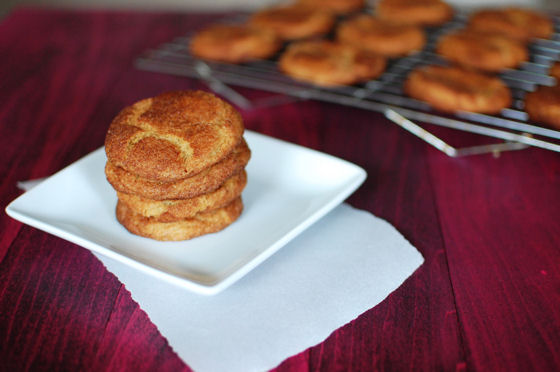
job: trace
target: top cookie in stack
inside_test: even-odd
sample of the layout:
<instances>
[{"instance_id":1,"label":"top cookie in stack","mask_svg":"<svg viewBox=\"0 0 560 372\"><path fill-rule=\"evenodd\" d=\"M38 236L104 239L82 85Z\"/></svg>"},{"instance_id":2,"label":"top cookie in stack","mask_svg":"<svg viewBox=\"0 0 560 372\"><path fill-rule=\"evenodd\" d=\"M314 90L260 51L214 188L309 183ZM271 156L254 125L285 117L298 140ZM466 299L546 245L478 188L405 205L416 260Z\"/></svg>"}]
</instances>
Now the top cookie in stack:
<instances>
[{"instance_id":1,"label":"top cookie in stack","mask_svg":"<svg viewBox=\"0 0 560 372\"><path fill-rule=\"evenodd\" d=\"M164 93L155 97L142 100L122 110L110 125L106 138L105 147L108 160L105 171L108 180L118 193L117 218L128 230L136 234L159 240L183 240L223 229L238 218L243 208L240 195L246 183L246 175L244 169L250 158L250 151L243 138L244 126L240 115L233 107L210 93L198 91L177 91Z\"/></svg>"}]
</instances>

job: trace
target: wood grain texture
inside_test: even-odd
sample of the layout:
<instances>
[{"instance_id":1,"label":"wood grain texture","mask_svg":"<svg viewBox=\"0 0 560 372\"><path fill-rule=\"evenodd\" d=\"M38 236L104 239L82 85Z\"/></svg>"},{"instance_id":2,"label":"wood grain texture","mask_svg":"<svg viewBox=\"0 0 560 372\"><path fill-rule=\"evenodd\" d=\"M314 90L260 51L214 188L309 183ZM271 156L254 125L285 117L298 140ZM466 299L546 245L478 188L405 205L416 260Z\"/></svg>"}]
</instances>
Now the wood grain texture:
<instances>
[{"instance_id":1,"label":"wood grain texture","mask_svg":"<svg viewBox=\"0 0 560 372\"><path fill-rule=\"evenodd\" d=\"M490 154L452 160L374 113L312 101L242 112L247 128L322 151L357 163L369 172L367 181L347 202L389 221L423 254L426 263L385 301L334 332L325 341L282 362L276 371L403 370L554 370L560 368L560 277L556 269L560 266L560 204L557 192L560 186L560 155L535 149L505 154L495 160ZM218 15L150 13L51 11L21 8L0 22L0 135L1 162L0 202L3 208L20 193L15 186L17 181L50 175L102 145L109 122L123 106L171 89L208 89L198 81L136 70L132 61L144 50L216 19ZM0 370L106 370L169 371L188 370L126 290L89 251L19 223L2 214L0 224ZM435 128L455 145L468 144L474 137ZM241 88L241 92L254 98L266 95L260 92Z\"/></svg>"},{"instance_id":2,"label":"wood grain texture","mask_svg":"<svg viewBox=\"0 0 560 372\"><path fill-rule=\"evenodd\" d=\"M395 369L454 370L464 359L443 244L439 231L439 224L429 179L424 176L427 170L424 145L411 136L404 136L399 128L383 120L377 114L313 102L302 102L282 108L282 116L257 116L246 119L250 128L335 155L360 165L369 173L364 185L347 201L358 207L369 210L376 215L393 223L422 253L426 262L408 281L385 301L336 332L323 343L309 350L307 358L311 370L364 370ZM425 350L441 350L437 353L426 353Z\"/></svg>"},{"instance_id":3,"label":"wood grain texture","mask_svg":"<svg viewBox=\"0 0 560 372\"><path fill-rule=\"evenodd\" d=\"M431 172L434 182L445 245L453 248L448 250L449 267L464 336L472 365L475 369L506 370L557 370L560 365L558 350L560 343L560 238L560 205L557 194L560 183L560 155L529 148L521 152L504 153L498 160L488 156L478 156L464 161L452 162L431 152Z\"/></svg>"}]
</instances>

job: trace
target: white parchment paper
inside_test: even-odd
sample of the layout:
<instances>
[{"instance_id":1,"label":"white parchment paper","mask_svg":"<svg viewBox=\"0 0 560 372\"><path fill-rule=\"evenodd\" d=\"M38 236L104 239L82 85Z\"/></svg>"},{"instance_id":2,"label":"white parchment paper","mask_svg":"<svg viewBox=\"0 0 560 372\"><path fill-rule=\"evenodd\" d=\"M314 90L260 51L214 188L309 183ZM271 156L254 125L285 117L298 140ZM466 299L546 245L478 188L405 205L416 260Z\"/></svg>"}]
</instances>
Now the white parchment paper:
<instances>
[{"instance_id":1,"label":"white parchment paper","mask_svg":"<svg viewBox=\"0 0 560 372\"><path fill-rule=\"evenodd\" d=\"M402 284L423 262L422 256L390 223L343 203L246 276L219 294L212 296L196 294L159 280L108 258L97 255L107 268L116 275L185 363L196 371L263 371L273 368L287 358L321 342L334 331L379 303Z\"/></svg>"}]
</instances>

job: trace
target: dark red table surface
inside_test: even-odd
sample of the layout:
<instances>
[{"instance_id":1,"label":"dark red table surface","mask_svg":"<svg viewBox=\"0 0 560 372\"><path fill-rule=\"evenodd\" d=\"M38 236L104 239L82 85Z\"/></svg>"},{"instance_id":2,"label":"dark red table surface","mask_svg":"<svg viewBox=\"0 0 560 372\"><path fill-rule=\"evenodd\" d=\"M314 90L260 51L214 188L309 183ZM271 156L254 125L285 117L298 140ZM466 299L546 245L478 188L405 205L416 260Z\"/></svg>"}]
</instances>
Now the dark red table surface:
<instances>
[{"instance_id":1,"label":"dark red table surface","mask_svg":"<svg viewBox=\"0 0 560 372\"><path fill-rule=\"evenodd\" d=\"M289 358L277 367L277 371L400 370L560 370L560 154L534 148L501 154L499 158L483 155L452 159L375 113L316 101L303 101L275 107L242 111L246 128L325 152L358 164L368 172L368 179L347 202L389 221L421 252L426 261L404 284L380 304L331 334L324 342ZM2 208L20 194L15 182L50 175L102 145L109 122L121 108L137 100L171 89L209 89L196 80L136 70L132 63L141 52L216 19L216 15L169 13L40 10L19 8L0 22L0 163ZM188 363L181 361L126 289L88 250L20 223L3 214L0 219L0 370L107 370L166 371L189 370ZM429 127L457 146L479 141L475 135ZM266 93L240 88L245 95L259 98Z\"/></svg>"}]
</instances>

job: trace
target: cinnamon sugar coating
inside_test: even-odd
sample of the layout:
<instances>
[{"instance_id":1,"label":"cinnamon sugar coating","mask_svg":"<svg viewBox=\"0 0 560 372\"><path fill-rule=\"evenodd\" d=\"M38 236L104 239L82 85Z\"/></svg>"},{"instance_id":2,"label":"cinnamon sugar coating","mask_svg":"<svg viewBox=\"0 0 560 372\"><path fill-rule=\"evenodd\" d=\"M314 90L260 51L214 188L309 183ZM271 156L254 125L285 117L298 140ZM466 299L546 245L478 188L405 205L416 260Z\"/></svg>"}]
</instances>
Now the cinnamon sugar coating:
<instances>
[{"instance_id":1,"label":"cinnamon sugar coating","mask_svg":"<svg viewBox=\"0 0 560 372\"><path fill-rule=\"evenodd\" d=\"M192 37L190 44L190 50L193 55L203 59L233 63L241 63L259 59L265 59L274 55L282 47L282 42L275 32L268 30L245 25L218 25L212 25L200 31Z\"/></svg>"},{"instance_id":2,"label":"cinnamon sugar coating","mask_svg":"<svg viewBox=\"0 0 560 372\"><path fill-rule=\"evenodd\" d=\"M220 231L235 221L241 215L243 208L243 204L240 197L224 207L198 214L191 218L170 222L161 222L156 219L142 216L136 213L125 204L119 201L116 208L116 215L119 222L128 230L134 234L153 239L163 241L178 241L191 239L203 235Z\"/></svg>"},{"instance_id":3,"label":"cinnamon sugar coating","mask_svg":"<svg viewBox=\"0 0 560 372\"><path fill-rule=\"evenodd\" d=\"M119 192L130 194L135 194L141 197L154 200L181 199L191 198L206 193L213 191L220 187L226 180L243 169L247 164L250 158L251 153L244 139L242 139L241 143L224 159L193 176L178 180L167 182L153 180L136 175L127 171L120 167L116 166L108 161L105 168L105 172L108 182Z\"/></svg>"},{"instance_id":4,"label":"cinnamon sugar coating","mask_svg":"<svg viewBox=\"0 0 560 372\"><path fill-rule=\"evenodd\" d=\"M490 72L498 72L504 69L517 67L523 62L528 60L529 54L525 44L515 39L496 33L481 32L475 30L465 29L448 34L443 36L438 42L436 51L445 58L466 67L478 69Z\"/></svg>"},{"instance_id":5,"label":"cinnamon sugar coating","mask_svg":"<svg viewBox=\"0 0 560 372\"><path fill-rule=\"evenodd\" d=\"M549 17L543 14L527 9L512 7L497 9L487 9L481 10L473 14L469 17L468 28L489 32L498 32L523 41L527 41L534 38L550 38L553 32L553 24Z\"/></svg>"},{"instance_id":6,"label":"cinnamon sugar coating","mask_svg":"<svg viewBox=\"0 0 560 372\"><path fill-rule=\"evenodd\" d=\"M370 15L362 14L341 23L337 30L337 40L342 43L351 45L371 51L389 57L396 57L403 56L422 49L426 41L425 33L419 26L411 25L399 25L391 23Z\"/></svg>"},{"instance_id":7,"label":"cinnamon sugar coating","mask_svg":"<svg viewBox=\"0 0 560 372\"><path fill-rule=\"evenodd\" d=\"M122 110L112 122L106 135L105 148L110 163L140 177L167 182L183 179L194 175L225 158L240 143L244 129L241 117L233 107L210 93L199 91L177 91L164 93L155 97L142 100Z\"/></svg>"},{"instance_id":8,"label":"cinnamon sugar coating","mask_svg":"<svg viewBox=\"0 0 560 372\"><path fill-rule=\"evenodd\" d=\"M294 5L270 7L259 11L254 14L249 21L249 24L256 27L273 31L284 40L294 40L314 37L326 34L330 31L335 22L335 17L333 13L322 8L320 9L295 4Z\"/></svg>"},{"instance_id":9,"label":"cinnamon sugar coating","mask_svg":"<svg viewBox=\"0 0 560 372\"><path fill-rule=\"evenodd\" d=\"M453 11L452 7L443 1L439 0L381 0L377 2L376 13L378 17L392 23L425 26L438 26L450 20L453 16Z\"/></svg>"},{"instance_id":10,"label":"cinnamon sugar coating","mask_svg":"<svg viewBox=\"0 0 560 372\"><path fill-rule=\"evenodd\" d=\"M191 198L184 199L162 200L155 200L144 198L134 194L128 194L117 192L118 199L136 213L143 216L154 218L161 222L170 222L193 217L197 214L223 207L231 202L235 199L240 196L247 183L247 175L244 169L228 179L224 184L214 191Z\"/></svg>"},{"instance_id":11,"label":"cinnamon sugar coating","mask_svg":"<svg viewBox=\"0 0 560 372\"><path fill-rule=\"evenodd\" d=\"M530 119L533 121L550 125L556 129L560 129L560 86L556 85L551 87L547 86L540 86L533 92L527 93L525 100L525 109L529 115Z\"/></svg>"},{"instance_id":12,"label":"cinnamon sugar coating","mask_svg":"<svg viewBox=\"0 0 560 372\"><path fill-rule=\"evenodd\" d=\"M405 82L404 88L405 93L416 99L427 102L435 108L446 112L465 111L484 113L498 113L511 104L511 93L509 89L499 78L469 70L465 70L458 67L430 66L423 66L412 71Z\"/></svg>"},{"instance_id":13,"label":"cinnamon sugar coating","mask_svg":"<svg viewBox=\"0 0 560 372\"><path fill-rule=\"evenodd\" d=\"M385 58L372 52L357 48L353 46L324 40L304 41L291 44L280 58L279 69L288 75L298 80L304 81L323 86L348 85L376 78L384 71L386 64Z\"/></svg>"}]
</instances>

